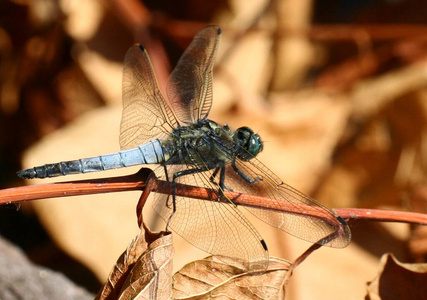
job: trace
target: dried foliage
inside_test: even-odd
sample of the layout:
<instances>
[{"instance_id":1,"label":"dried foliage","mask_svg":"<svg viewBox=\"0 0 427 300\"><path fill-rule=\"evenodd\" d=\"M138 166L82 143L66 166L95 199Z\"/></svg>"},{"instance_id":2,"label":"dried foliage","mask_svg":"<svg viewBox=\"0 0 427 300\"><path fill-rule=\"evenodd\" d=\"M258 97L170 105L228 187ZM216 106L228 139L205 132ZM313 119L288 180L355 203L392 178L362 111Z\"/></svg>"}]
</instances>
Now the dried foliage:
<instances>
[{"instance_id":1,"label":"dried foliage","mask_svg":"<svg viewBox=\"0 0 427 300\"><path fill-rule=\"evenodd\" d=\"M248 272L245 268L245 261L239 265L239 261L224 257L209 257L203 260L193 262L183 267L180 271L173 275L172 268L172 241L170 233L150 234L149 243L144 239L148 235L142 231L130 245L126 251L121 255L96 299L120 299L124 300L135 299L208 299L217 298L218 296L239 299L282 299L284 295L284 282L287 269L289 265L287 262L276 259L270 261L269 267L266 271Z\"/></svg>"},{"instance_id":2,"label":"dried foliage","mask_svg":"<svg viewBox=\"0 0 427 300\"><path fill-rule=\"evenodd\" d=\"M157 233L152 233L147 230L142 230L132 243L128 247L126 251L121 255L109 276L106 283L100 291L96 299L170 299L172 288L171 284L172 280L172 256L173 252L171 235L163 232Z\"/></svg>"},{"instance_id":3,"label":"dried foliage","mask_svg":"<svg viewBox=\"0 0 427 300\"><path fill-rule=\"evenodd\" d=\"M424 282L427 282L427 264L415 264L401 263L391 254L385 254L381 259L379 267L379 274L373 281L368 284L368 294L366 298L368 300L378 300L385 299L390 300L397 299L401 300L412 299L424 299L427 294L427 287Z\"/></svg>"},{"instance_id":4,"label":"dried foliage","mask_svg":"<svg viewBox=\"0 0 427 300\"><path fill-rule=\"evenodd\" d=\"M225 257L211 256L203 260L195 261L185 266L173 276L173 299L217 299L222 297L233 299L284 299L285 293L284 281L289 267L289 263L279 259L270 259L268 270L253 272L246 271L244 267L245 263Z\"/></svg>"},{"instance_id":5,"label":"dried foliage","mask_svg":"<svg viewBox=\"0 0 427 300\"><path fill-rule=\"evenodd\" d=\"M268 270L248 272L245 268L245 263L226 257L213 256L189 263L172 276L172 244L171 235L162 233L155 235L155 239L147 245L143 238L145 233L141 232L119 259L96 299L120 299L125 300L134 299L208 299L225 297L237 299L284 299L284 281L289 264L285 261L277 259L271 259Z\"/></svg>"}]
</instances>

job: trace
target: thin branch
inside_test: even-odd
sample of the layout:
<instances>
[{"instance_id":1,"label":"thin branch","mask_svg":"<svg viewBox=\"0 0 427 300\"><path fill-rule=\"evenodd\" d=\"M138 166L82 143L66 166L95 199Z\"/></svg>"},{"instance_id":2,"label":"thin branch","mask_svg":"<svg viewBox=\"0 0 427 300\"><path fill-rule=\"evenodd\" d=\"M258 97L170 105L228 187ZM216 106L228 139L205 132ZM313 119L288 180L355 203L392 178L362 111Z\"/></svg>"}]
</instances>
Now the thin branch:
<instances>
[{"instance_id":1,"label":"thin branch","mask_svg":"<svg viewBox=\"0 0 427 300\"><path fill-rule=\"evenodd\" d=\"M389 222L398 222L415 224L422 225L427 225L427 214L417 213L413 212L399 211L386 210L374 209L350 208L342 208L338 209L335 209L338 215L347 220L364 220L368 221Z\"/></svg>"},{"instance_id":2,"label":"thin branch","mask_svg":"<svg viewBox=\"0 0 427 300\"><path fill-rule=\"evenodd\" d=\"M134 175L90 180L76 181L29 186L0 190L0 204L17 203L24 201L58 197L62 197L128 191L145 190L149 176L154 174L149 168L143 168ZM194 198L206 201L232 201L238 205L253 207L292 214L302 214L321 219L331 224L336 224L337 220L312 206L300 203L289 203L285 201L278 203L265 197L234 192L224 191L225 196L230 200L218 198L217 192L207 188L177 184L176 187L176 195L185 197ZM403 222L423 225L427 225L427 215L419 213L371 209L341 208L334 211L347 221L356 220L363 220L389 222ZM154 183L145 193L153 192L172 195L172 184L166 181L158 180L153 176ZM297 205L299 211L294 211Z\"/></svg>"},{"instance_id":3,"label":"thin branch","mask_svg":"<svg viewBox=\"0 0 427 300\"><path fill-rule=\"evenodd\" d=\"M117 177L86 180L65 182L51 183L47 184L19 187L0 190L0 205L3 204L18 203L23 201L62 197L85 195L97 194L115 192L142 190L145 188L146 180L153 170L146 168L142 168L140 171L132 175Z\"/></svg>"}]
</instances>

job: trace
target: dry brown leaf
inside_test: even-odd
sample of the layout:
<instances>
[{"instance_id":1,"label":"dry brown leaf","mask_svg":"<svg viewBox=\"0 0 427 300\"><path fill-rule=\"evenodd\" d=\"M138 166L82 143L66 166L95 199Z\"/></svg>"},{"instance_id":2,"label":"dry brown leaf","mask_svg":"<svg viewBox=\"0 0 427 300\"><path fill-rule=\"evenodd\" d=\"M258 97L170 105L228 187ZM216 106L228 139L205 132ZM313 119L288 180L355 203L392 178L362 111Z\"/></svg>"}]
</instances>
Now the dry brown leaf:
<instances>
[{"instance_id":1,"label":"dry brown leaf","mask_svg":"<svg viewBox=\"0 0 427 300\"><path fill-rule=\"evenodd\" d=\"M408 299L427 299L427 264L415 264L401 263L391 254L386 254L381 257L379 273L378 277L368 285L368 294L366 299L373 300L387 299L388 300L397 299L401 300Z\"/></svg>"},{"instance_id":2,"label":"dry brown leaf","mask_svg":"<svg viewBox=\"0 0 427 300\"><path fill-rule=\"evenodd\" d=\"M110 274L105 284L98 294L96 299L170 299L171 292L172 272L172 257L173 251L171 234L163 232L153 233L147 230L141 230L140 234L131 243L126 250L120 257Z\"/></svg>"},{"instance_id":3,"label":"dry brown leaf","mask_svg":"<svg viewBox=\"0 0 427 300\"><path fill-rule=\"evenodd\" d=\"M215 256L210 256L203 260L195 261L186 265L178 272L173 277L173 299L222 299L284 299L285 294L284 287L284 281L290 264L287 261L279 259L270 259L268 270L262 271L254 271L248 272L244 269L245 264L234 259L225 257Z\"/></svg>"},{"instance_id":4,"label":"dry brown leaf","mask_svg":"<svg viewBox=\"0 0 427 300\"><path fill-rule=\"evenodd\" d=\"M169 234L152 243L132 269L125 283L119 299L127 300L130 299L169 299L172 291L172 275L173 271L172 260L173 249L172 244L172 236Z\"/></svg>"}]
</instances>

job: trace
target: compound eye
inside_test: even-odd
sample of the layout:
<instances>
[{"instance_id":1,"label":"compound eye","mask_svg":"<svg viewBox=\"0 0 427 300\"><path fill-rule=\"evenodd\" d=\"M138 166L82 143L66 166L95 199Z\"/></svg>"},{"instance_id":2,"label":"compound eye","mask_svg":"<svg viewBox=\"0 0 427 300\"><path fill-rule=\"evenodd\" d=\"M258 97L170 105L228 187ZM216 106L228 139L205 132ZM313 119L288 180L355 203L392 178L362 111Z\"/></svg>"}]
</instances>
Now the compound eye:
<instances>
[{"instance_id":1,"label":"compound eye","mask_svg":"<svg viewBox=\"0 0 427 300\"><path fill-rule=\"evenodd\" d=\"M263 145L260 138L257 134L251 134L247 147L247 151L253 156L255 156L259 154L259 152L261 152L263 148Z\"/></svg>"},{"instance_id":2,"label":"compound eye","mask_svg":"<svg viewBox=\"0 0 427 300\"><path fill-rule=\"evenodd\" d=\"M250 128L246 127L240 127L236 132L234 138L237 143L243 148L237 155L241 160L247 161L258 155L259 152L263 150L263 145L261 140L259 136L253 132Z\"/></svg>"}]
</instances>

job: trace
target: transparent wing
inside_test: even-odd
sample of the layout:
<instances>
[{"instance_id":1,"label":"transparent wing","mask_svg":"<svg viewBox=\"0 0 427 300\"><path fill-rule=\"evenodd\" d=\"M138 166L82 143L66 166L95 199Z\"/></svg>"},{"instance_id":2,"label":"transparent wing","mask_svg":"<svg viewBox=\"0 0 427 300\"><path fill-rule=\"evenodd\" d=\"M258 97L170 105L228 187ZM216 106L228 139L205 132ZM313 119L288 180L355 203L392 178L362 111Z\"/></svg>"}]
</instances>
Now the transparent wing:
<instances>
[{"instance_id":1,"label":"transparent wing","mask_svg":"<svg viewBox=\"0 0 427 300\"><path fill-rule=\"evenodd\" d=\"M333 211L281 181L275 174L254 157L248 162L237 160L236 167L251 179L259 178L260 180L254 183L249 183L236 173L232 166L228 166L226 171L225 184L236 192L265 197L268 201L268 207L275 208L286 207L293 212L280 212L258 208L245 206L246 209L263 221L292 235L304 240L311 242L316 243L334 233L340 233L341 235L325 244L327 246L339 248L347 247L351 239L351 233L349 227L338 220L336 215Z\"/></svg>"},{"instance_id":2,"label":"transparent wing","mask_svg":"<svg viewBox=\"0 0 427 300\"><path fill-rule=\"evenodd\" d=\"M199 32L185 51L170 76L167 87L167 94L178 119L184 124L188 124L193 123L199 119L206 118L210 110L212 103L212 88L213 68L216 54L219 44L221 31L219 27L213 26L209 26Z\"/></svg>"},{"instance_id":3,"label":"transparent wing","mask_svg":"<svg viewBox=\"0 0 427 300\"><path fill-rule=\"evenodd\" d=\"M237 258L247 262L247 269L254 270L259 270L266 269L268 265L268 252L264 247L262 238L253 226L234 204L221 202L209 201L178 196L176 199L176 211L170 221L169 226L173 231L181 236L190 243L206 252L216 255L220 255ZM207 172L192 174L177 178L178 183L194 186L206 187L215 192L219 189L208 180L213 171L207 171ZM159 215L167 222L172 213L173 207L173 201L170 195L155 194L153 206ZM168 166L168 171L169 177L177 171L188 170L190 166L180 165ZM156 169L156 175L160 178L165 178L162 166Z\"/></svg>"},{"instance_id":4,"label":"transparent wing","mask_svg":"<svg viewBox=\"0 0 427 300\"><path fill-rule=\"evenodd\" d=\"M250 161L235 160L235 168L231 163L234 154L233 152L238 146L233 142L228 147L224 147L224 143L217 139L209 139L211 147L222 154L218 157L229 157L230 159L226 166L224 185L226 189L230 189L234 192L263 197L266 203L262 206L272 208L269 209L244 206L244 208L266 223L271 225L299 238L307 241L315 243L319 242L325 245L332 247L342 248L348 245L351 239L351 233L348 225L342 223L333 211L311 198L284 183L270 170L257 159L253 157ZM236 170L236 169L247 178L258 181L251 183L244 179ZM332 240L326 239L335 233L337 236ZM286 211L281 211L278 209L286 207ZM215 180L219 185L219 175ZM242 147L239 151L245 151ZM208 156L202 158L208 160Z\"/></svg>"},{"instance_id":5,"label":"transparent wing","mask_svg":"<svg viewBox=\"0 0 427 300\"><path fill-rule=\"evenodd\" d=\"M134 148L150 140L167 136L173 128L177 126L177 122L169 106L160 90L147 52L141 45L133 45L127 52L125 57L124 66L122 87L123 109L120 133L120 145L122 150L127 149Z\"/></svg>"}]
</instances>

